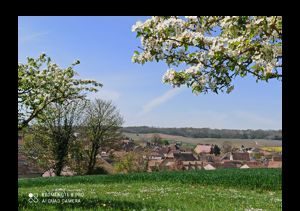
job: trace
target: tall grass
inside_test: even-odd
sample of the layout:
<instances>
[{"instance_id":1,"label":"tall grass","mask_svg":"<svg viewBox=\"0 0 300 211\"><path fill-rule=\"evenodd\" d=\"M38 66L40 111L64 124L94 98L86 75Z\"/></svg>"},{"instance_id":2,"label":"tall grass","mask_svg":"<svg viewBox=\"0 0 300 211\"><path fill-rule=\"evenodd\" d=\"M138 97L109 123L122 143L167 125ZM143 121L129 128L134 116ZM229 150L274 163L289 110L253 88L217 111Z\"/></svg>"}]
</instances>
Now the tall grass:
<instances>
[{"instance_id":1,"label":"tall grass","mask_svg":"<svg viewBox=\"0 0 300 211\"><path fill-rule=\"evenodd\" d=\"M219 170L207 171L202 170L194 171L166 172L140 173L107 175L76 176L70 177L35 178L33 179L19 179L18 188L29 187L37 187L49 185L70 184L79 184L77 183L86 184L113 183L141 182L150 181L154 182L163 181L169 181L179 183L185 183L207 185L214 185L224 187L237 187L245 189L281 190L282 180L282 173L281 169L217 169Z\"/></svg>"}]
</instances>

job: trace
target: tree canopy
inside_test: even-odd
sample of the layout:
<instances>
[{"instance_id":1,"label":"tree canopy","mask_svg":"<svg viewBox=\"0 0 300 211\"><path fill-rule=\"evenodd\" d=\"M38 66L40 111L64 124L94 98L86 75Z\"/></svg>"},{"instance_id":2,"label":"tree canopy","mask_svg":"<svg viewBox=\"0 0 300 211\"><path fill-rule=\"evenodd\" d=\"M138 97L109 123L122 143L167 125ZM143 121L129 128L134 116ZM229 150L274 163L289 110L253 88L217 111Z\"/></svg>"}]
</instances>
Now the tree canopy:
<instances>
[{"instance_id":1,"label":"tree canopy","mask_svg":"<svg viewBox=\"0 0 300 211\"><path fill-rule=\"evenodd\" d=\"M75 78L76 73L73 67L81 62L77 60L70 66L66 68L62 68L52 62L50 57L45 54L42 54L36 59L28 57L26 64L18 63L18 129L20 130L27 126L30 121L39 116L44 109L52 103L62 103L66 100L84 98L86 93L83 91L97 91L97 87L101 87L103 85L93 80L86 80Z\"/></svg>"},{"instance_id":2,"label":"tree canopy","mask_svg":"<svg viewBox=\"0 0 300 211\"><path fill-rule=\"evenodd\" d=\"M132 31L137 33L136 37L141 38L141 51L135 51L132 60L135 63L143 64L153 60L166 62L170 68L163 76L163 82L176 86L186 85L191 88L195 94L202 93L206 93L210 90L215 93L226 90L228 94L234 89L233 80L236 76L244 77L248 74L253 75L257 81L267 81L270 79L282 79L282 16L187 16L183 17L175 16L154 16L144 22L139 21L132 27ZM183 70L174 70L180 66L186 66Z\"/></svg>"},{"instance_id":3,"label":"tree canopy","mask_svg":"<svg viewBox=\"0 0 300 211\"><path fill-rule=\"evenodd\" d=\"M121 138L121 134L119 130L122 125L124 121L119 111L115 105L113 105L112 101L107 101L99 99L95 99L93 102L89 102L87 107L85 111L85 116L84 125L86 128L86 132L87 136L91 143L89 154L89 160L87 174L92 174L94 170L96 163L96 157L100 150L105 144L105 142L115 141Z\"/></svg>"}]
</instances>

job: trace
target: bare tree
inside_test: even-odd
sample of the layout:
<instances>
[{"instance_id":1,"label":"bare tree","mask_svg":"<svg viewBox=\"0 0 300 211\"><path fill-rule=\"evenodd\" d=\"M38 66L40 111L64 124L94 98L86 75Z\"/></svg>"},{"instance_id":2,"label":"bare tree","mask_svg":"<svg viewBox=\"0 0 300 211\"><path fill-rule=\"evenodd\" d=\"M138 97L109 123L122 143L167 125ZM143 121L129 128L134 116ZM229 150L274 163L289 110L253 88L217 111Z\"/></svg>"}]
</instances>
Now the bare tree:
<instances>
[{"instance_id":1,"label":"bare tree","mask_svg":"<svg viewBox=\"0 0 300 211\"><path fill-rule=\"evenodd\" d=\"M107 101L99 99L97 99L93 102L89 103L86 109L85 125L86 129L87 135L91 143L89 154L89 160L88 165L87 174L92 174L94 170L96 162L96 157L99 152L99 150L110 142L118 139L121 134L119 130L122 125L124 121L117 108L113 105L111 101Z\"/></svg>"},{"instance_id":2,"label":"bare tree","mask_svg":"<svg viewBox=\"0 0 300 211\"><path fill-rule=\"evenodd\" d=\"M157 145L161 145L163 142L161 136L158 134L154 134L151 139L152 143L156 144Z\"/></svg>"},{"instance_id":3,"label":"bare tree","mask_svg":"<svg viewBox=\"0 0 300 211\"><path fill-rule=\"evenodd\" d=\"M233 147L232 144L232 142L228 141L224 141L222 147L222 152L224 153L231 152Z\"/></svg>"}]
</instances>

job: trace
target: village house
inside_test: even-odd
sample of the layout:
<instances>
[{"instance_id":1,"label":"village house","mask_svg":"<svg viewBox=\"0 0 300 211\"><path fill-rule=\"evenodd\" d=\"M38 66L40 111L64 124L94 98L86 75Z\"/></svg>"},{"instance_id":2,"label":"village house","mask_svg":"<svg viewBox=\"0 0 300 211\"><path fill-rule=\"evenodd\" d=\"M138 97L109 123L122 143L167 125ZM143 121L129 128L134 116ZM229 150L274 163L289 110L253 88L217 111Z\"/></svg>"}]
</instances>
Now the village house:
<instances>
[{"instance_id":1,"label":"village house","mask_svg":"<svg viewBox=\"0 0 300 211\"><path fill-rule=\"evenodd\" d=\"M282 161L269 161L267 165L267 168L282 168Z\"/></svg>"},{"instance_id":2,"label":"village house","mask_svg":"<svg viewBox=\"0 0 300 211\"><path fill-rule=\"evenodd\" d=\"M126 152L131 151L133 150L135 145L132 139L127 139L129 140L122 140L121 139L122 147Z\"/></svg>"},{"instance_id":3,"label":"village house","mask_svg":"<svg viewBox=\"0 0 300 211\"><path fill-rule=\"evenodd\" d=\"M210 154L211 152L212 145L208 144L199 144L195 147L194 152L197 154Z\"/></svg>"},{"instance_id":4,"label":"village house","mask_svg":"<svg viewBox=\"0 0 300 211\"><path fill-rule=\"evenodd\" d=\"M178 170L176 162L173 158L167 158L163 159L159 166L159 169L162 170Z\"/></svg>"},{"instance_id":5,"label":"village house","mask_svg":"<svg viewBox=\"0 0 300 211\"><path fill-rule=\"evenodd\" d=\"M213 154L199 154L198 156L198 160L202 161L211 162L215 162L216 159L217 161L217 157Z\"/></svg>"},{"instance_id":6,"label":"village house","mask_svg":"<svg viewBox=\"0 0 300 211\"><path fill-rule=\"evenodd\" d=\"M233 160L246 161L250 161L250 157L248 152L233 152L232 154Z\"/></svg>"},{"instance_id":7,"label":"village house","mask_svg":"<svg viewBox=\"0 0 300 211\"><path fill-rule=\"evenodd\" d=\"M175 160L178 161L194 161L198 159L192 154L194 153L188 152L182 152L178 151L180 152L175 152L173 153L174 157Z\"/></svg>"},{"instance_id":8,"label":"village house","mask_svg":"<svg viewBox=\"0 0 300 211\"><path fill-rule=\"evenodd\" d=\"M282 155L275 155L272 157L272 161L282 161Z\"/></svg>"},{"instance_id":9,"label":"village house","mask_svg":"<svg viewBox=\"0 0 300 211\"><path fill-rule=\"evenodd\" d=\"M148 161L147 170L149 172L156 171L160 169L160 164L164 161L162 160L150 160Z\"/></svg>"},{"instance_id":10,"label":"village house","mask_svg":"<svg viewBox=\"0 0 300 211\"><path fill-rule=\"evenodd\" d=\"M243 169L244 168L264 168L268 167L262 162L258 161L251 161L247 162L244 162L243 166L239 167Z\"/></svg>"},{"instance_id":11,"label":"village house","mask_svg":"<svg viewBox=\"0 0 300 211\"><path fill-rule=\"evenodd\" d=\"M229 152L225 154L224 153L223 158L222 156L220 160L222 161L225 160L233 160L246 161L250 161L250 156L248 152Z\"/></svg>"},{"instance_id":12,"label":"village house","mask_svg":"<svg viewBox=\"0 0 300 211\"><path fill-rule=\"evenodd\" d=\"M163 154L156 151L152 152L149 154L149 155L148 159L151 160L161 160L165 157L164 156Z\"/></svg>"},{"instance_id":13,"label":"village house","mask_svg":"<svg viewBox=\"0 0 300 211\"><path fill-rule=\"evenodd\" d=\"M185 170L195 170L199 169L198 170L202 169L202 162L200 161L182 161L182 168Z\"/></svg>"},{"instance_id":14,"label":"village house","mask_svg":"<svg viewBox=\"0 0 300 211\"><path fill-rule=\"evenodd\" d=\"M204 166L203 165L204 170L214 170L217 168L213 166L213 165L209 163L207 164Z\"/></svg>"}]
</instances>

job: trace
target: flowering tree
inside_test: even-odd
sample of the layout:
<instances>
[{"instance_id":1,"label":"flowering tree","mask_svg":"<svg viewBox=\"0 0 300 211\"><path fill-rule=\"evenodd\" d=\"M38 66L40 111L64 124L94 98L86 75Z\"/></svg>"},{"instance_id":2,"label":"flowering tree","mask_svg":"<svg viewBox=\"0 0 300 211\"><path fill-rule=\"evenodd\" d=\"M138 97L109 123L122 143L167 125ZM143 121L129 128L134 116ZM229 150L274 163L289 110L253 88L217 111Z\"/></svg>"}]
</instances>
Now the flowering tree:
<instances>
[{"instance_id":1,"label":"flowering tree","mask_svg":"<svg viewBox=\"0 0 300 211\"><path fill-rule=\"evenodd\" d=\"M229 93L233 90L232 80L237 76L243 77L249 74L253 75L257 80L268 81L268 79L282 79L281 69L282 65L282 16L187 16L183 17L173 16L154 16L143 23L139 21L132 27L132 31L138 33L135 35L141 39L142 47L138 47L143 51L135 51L132 60L135 63L143 64L153 60L166 62L170 68L163 76L163 82L178 86L185 84L196 94L202 92L206 93L210 90L216 93L220 90ZM177 71L173 68L183 64L185 69Z\"/></svg>"},{"instance_id":2,"label":"flowering tree","mask_svg":"<svg viewBox=\"0 0 300 211\"><path fill-rule=\"evenodd\" d=\"M27 126L30 121L39 116L46 107L52 103L62 103L66 100L81 98L85 98L85 93L82 91L97 91L97 86L101 86L103 85L92 80L83 80L74 78L76 73L73 68L76 65L80 63L77 59L71 66L64 69L60 68L57 64L51 62L51 58L42 53L37 59L27 58L27 64L18 64L18 129L20 130Z\"/></svg>"}]
</instances>

